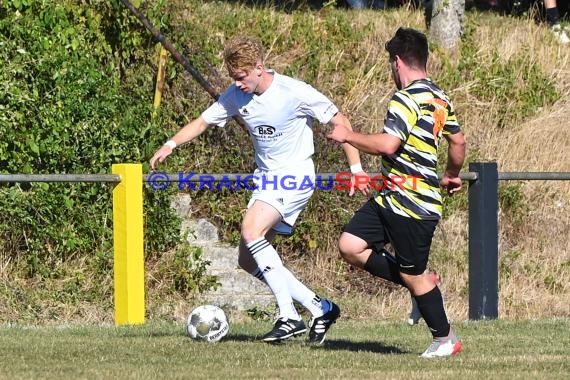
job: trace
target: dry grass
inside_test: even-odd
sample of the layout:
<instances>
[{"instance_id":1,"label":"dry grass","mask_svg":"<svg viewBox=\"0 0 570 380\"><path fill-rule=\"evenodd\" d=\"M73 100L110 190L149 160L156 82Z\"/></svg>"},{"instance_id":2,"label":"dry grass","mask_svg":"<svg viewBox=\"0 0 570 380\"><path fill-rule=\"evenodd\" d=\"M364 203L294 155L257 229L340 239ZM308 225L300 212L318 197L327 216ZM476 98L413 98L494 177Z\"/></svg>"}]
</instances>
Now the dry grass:
<instances>
[{"instance_id":1,"label":"dry grass","mask_svg":"<svg viewBox=\"0 0 570 380\"><path fill-rule=\"evenodd\" d=\"M501 20L501 33L496 33L497 24L480 24L477 30L477 39L486 42L480 48L482 59L498 51L505 60L524 49L531 52L533 63L551 75L562 97L554 106L539 110L536 117L505 129L497 128L493 120L485 118L486 114L462 105L467 134L472 148L478 149L482 158L497 161L500 171L568 171L570 160L567 148L570 144L570 130L565 127L570 107L568 100L570 77L570 49L557 44L544 28L523 20ZM570 316L570 307L567 301L570 288L567 279L570 275L570 221L568 216L570 188L570 182L554 181L545 182L529 181L522 184L526 211L521 226L514 229L508 218L501 212L500 223L500 253L502 261L509 264L510 276L501 278L500 311L502 316L512 318L528 318L540 315L555 316ZM506 260L505 256L513 252L518 252L515 260Z\"/></svg>"}]
</instances>

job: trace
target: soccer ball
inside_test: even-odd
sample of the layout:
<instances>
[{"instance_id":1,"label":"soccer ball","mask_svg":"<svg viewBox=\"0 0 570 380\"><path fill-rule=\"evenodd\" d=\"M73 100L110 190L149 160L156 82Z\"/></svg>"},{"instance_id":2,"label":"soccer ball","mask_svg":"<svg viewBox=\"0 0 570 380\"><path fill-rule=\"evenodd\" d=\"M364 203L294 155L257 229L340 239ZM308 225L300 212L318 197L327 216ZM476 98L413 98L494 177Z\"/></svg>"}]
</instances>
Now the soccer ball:
<instances>
[{"instance_id":1,"label":"soccer ball","mask_svg":"<svg viewBox=\"0 0 570 380\"><path fill-rule=\"evenodd\" d=\"M222 309L214 305L202 305L193 310L188 317L186 327L188 335L193 339L211 342L217 342L227 335L229 331L229 324L226 315Z\"/></svg>"}]
</instances>

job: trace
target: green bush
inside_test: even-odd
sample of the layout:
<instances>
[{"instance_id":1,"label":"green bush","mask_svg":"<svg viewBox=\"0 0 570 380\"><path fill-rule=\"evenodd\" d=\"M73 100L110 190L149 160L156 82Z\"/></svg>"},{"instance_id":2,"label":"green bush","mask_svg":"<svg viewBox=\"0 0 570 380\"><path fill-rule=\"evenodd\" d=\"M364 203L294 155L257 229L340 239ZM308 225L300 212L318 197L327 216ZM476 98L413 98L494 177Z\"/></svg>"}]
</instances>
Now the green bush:
<instances>
[{"instance_id":1,"label":"green bush","mask_svg":"<svg viewBox=\"0 0 570 380\"><path fill-rule=\"evenodd\" d=\"M469 94L474 98L487 104L500 104L501 108L497 123L499 127L510 128L535 115L545 106L553 104L561 96L551 76L543 71L536 63L530 48L523 49L507 59L503 59L501 52L495 52L489 59L481 59L478 50L478 44L475 40L475 34L474 25L468 25L463 38L460 59L456 68L452 67L450 62L446 63L447 69L443 71L437 81L445 88L455 88L460 83L471 83Z\"/></svg>"},{"instance_id":2,"label":"green bush","mask_svg":"<svg viewBox=\"0 0 570 380\"><path fill-rule=\"evenodd\" d=\"M168 133L162 130L163 117L152 118L153 66L147 59L154 51L155 43L144 34L144 29L119 2L94 2L90 5L69 1L3 1L0 10L0 61L4 63L0 75L0 164L2 173L110 173L113 163L145 163L155 148L164 141ZM28 277L57 278L56 263L69 261L84 256L92 259L96 275L106 276L109 272L112 247L112 221L111 186L103 184L12 183L0 185L0 253L20 263L20 272ZM177 245L180 240L180 221L169 206L172 193L159 194L148 190L145 195L146 256L150 259ZM163 3L156 2L148 14L162 14ZM162 16L158 23L163 23L168 19Z\"/></svg>"}]
</instances>

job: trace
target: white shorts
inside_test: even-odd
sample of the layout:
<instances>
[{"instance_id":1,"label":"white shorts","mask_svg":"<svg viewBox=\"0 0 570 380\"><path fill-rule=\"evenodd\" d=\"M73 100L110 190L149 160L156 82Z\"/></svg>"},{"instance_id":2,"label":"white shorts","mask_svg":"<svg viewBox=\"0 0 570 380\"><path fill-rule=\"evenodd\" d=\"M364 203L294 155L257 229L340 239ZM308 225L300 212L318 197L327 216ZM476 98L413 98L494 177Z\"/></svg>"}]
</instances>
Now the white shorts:
<instances>
[{"instance_id":1,"label":"white shorts","mask_svg":"<svg viewBox=\"0 0 570 380\"><path fill-rule=\"evenodd\" d=\"M275 171L264 171L256 169L254 173L254 181L255 188L249 201L247 207L250 208L257 199L272 206L281 214L282 220L273 227L273 230L279 234L286 235L291 235L293 231L293 227L299 214L303 211L311 197L315 189L315 174L314 165L311 158L292 167Z\"/></svg>"}]
</instances>

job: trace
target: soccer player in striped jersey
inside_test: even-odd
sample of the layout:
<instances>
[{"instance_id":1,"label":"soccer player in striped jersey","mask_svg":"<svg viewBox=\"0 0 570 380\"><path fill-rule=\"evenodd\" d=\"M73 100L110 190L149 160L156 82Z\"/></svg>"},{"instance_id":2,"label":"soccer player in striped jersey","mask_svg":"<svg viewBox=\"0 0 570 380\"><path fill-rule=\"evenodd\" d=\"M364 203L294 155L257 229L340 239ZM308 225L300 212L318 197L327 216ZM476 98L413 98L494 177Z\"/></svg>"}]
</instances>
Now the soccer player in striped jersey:
<instances>
[{"instance_id":1,"label":"soccer player in striped jersey","mask_svg":"<svg viewBox=\"0 0 570 380\"><path fill-rule=\"evenodd\" d=\"M393 37L385 44L394 80L398 90L390 99L382 130L378 133L366 134L355 132L341 125L336 126L327 137L341 143L348 143L365 153L382 156L381 171L385 177L394 179L392 183L381 190L369 201L357 211L342 233L339 242L339 247L342 257L351 264L364 269L374 275L407 287L415 301L433 337L432 342L421 356L428 358L454 355L460 351L462 344L452 330L445 311L443 298L439 288L426 270L430 247L436 226L442 214L442 198L440 187L445 189L450 195L460 190L462 185L459 173L464 161L466 144L451 101L444 91L431 81L427 74L428 42L424 34L413 29L399 28ZM440 181L436 171L438 160L437 149L443 136L448 142L446 169ZM395 260L383 249L390 242L395 252Z\"/></svg>"},{"instance_id":2,"label":"soccer player in striped jersey","mask_svg":"<svg viewBox=\"0 0 570 380\"><path fill-rule=\"evenodd\" d=\"M307 332L307 327L293 304L293 299L303 305L312 315L309 325L309 344L322 345L327 331L340 315L340 307L331 301L320 297L297 279L284 265L272 242L276 234L291 235L295 221L307 204L314 190L315 172L312 156L314 152L312 120L316 119L323 124L351 129L350 123L331 100L308 84L265 68L263 47L255 38L237 37L230 41L224 51L224 62L230 76L235 81L217 100L197 118L185 126L160 148L149 161L153 171L157 162L162 162L177 146L191 141L213 125L224 126L229 119L237 117L243 121L253 142L256 166L254 183L255 187L242 223L238 263L244 270L266 283L275 295L279 311L273 329L262 337L263 341L271 342L283 340ZM360 164L359 150L348 144L343 144L348 163L355 174L365 175ZM352 193L355 187L366 195L369 195L369 184L353 182ZM311 182L304 186L300 186L307 177ZM300 184L291 189L290 183Z\"/></svg>"}]
</instances>

